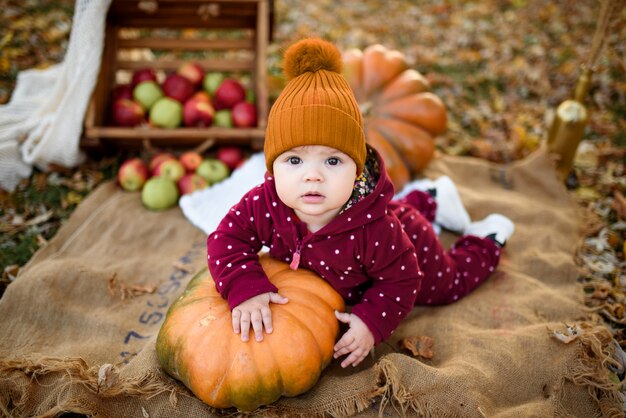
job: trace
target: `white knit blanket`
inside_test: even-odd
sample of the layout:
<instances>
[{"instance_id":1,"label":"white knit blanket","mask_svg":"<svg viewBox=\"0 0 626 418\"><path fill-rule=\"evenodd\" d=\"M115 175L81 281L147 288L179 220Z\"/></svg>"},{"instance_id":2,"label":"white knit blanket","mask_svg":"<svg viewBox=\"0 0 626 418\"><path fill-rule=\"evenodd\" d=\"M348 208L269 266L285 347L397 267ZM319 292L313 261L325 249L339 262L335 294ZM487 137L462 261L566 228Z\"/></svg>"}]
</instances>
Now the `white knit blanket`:
<instances>
[{"instance_id":1,"label":"white knit blanket","mask_svg":"<svg viewBox=\"0 0 626 418\"><path fill-rule=\"evenodd\" d=\"M266 169L264 153L256 153L237 169L225 180L210 187L181 197L179 204L184 214L189 221L208 235L216 229L219 223L231 207L241 199L243 195L255 186L263 182Z\"/></svg>"},{"instance_id":2,"label":"white knit blanket","mask_svg":"<svg viewBox=\"0 0 626 418\"><path fill-rule=\"evenodd\" d=\"M45 70L27 70L19 73L16 87L8 104L0 106L0 187L9 191L13 191L21 179L29 176L34 165L45 171L51 163L69 167L75 166L82 161L83 156L78 147L82 131L84 115L99 72L104 41L105 19L111 0L76 0L71 33L64 61Z\"/></svg>"}]
</instances>

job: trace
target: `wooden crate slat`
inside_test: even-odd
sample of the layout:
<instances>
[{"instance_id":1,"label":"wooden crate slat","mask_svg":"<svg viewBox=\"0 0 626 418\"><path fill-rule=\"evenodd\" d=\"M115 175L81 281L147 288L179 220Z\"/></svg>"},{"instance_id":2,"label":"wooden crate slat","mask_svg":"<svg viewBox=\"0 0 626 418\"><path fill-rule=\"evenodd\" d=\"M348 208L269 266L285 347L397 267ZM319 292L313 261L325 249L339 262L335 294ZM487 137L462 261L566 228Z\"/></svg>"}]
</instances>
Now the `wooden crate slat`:
<instances>
[{"instance_id":1,"label":"wooden crate slat","mask_svg":"<svg viewBox=\"0 0 626 418\"><path fill-rule=\"evenodd\" d=\"M213 71L250 71L255 68L255 64L253 60L237 60L215 59L205 59L201 60L195 60L203 69ZM151 61L139 60L135 61L121 60L117 62L117 69L134 70L138 70L151 67L155 69L159 69L169 71L173 71L179 68L186 60L167 60Z\"/></svg>"},{"instance_id":2,"label":"wooden crate slat","mask_svg":"<svg viewBox=\"0 0 626 418\"><path fill-rule=\"evenodd\" d=\"M110 87L114 81L113 77L117 37L117 29L113 27L106 27L105 37L110 40L104 46L101 65L96 85L92 94L92 99L90 100L85 119L85 125L90 126L103 125L109 105Z\"/></svg>"},{"instance_id":3,"label":"wooden crate slat","mask_svg":"<svg viewBox=\"0 0 626 418\"><path fill-rule=\"evenodd\" d=\"M255 71L255 82L258 101L257 99L258 126L265 127L267 123L267 118L269 111L269 94L266 80L267 74L267 65L265 59L257 59ZM270 13L267 1L263 1L258 4L256 40L256 52L258 57L267 57L267 40L269 37L269 19L266 18Z\"/></svg>"},{"instance_id":4,"label":"wooden crate slat","mask_svg":"<svg viewBox=\"0 0 626 418\"><path fill-rule=\"evenodd\" d=\"M189 138L204 139L216 137L231 139L242 137L248 138L257 137L262 137L264 134L264 130L257 128L226 128L218 127L198 128L180 127L182 128L169 129L146 127L129 128L109 127L94 127L86 129L89 136L97 136L103 138L134 138L138 139L151 138L167 139L168 138Z\"/></svg>"},{"instance_id":5,"label":"wooden crate slat","mask_svg":"<svg viewBox=\"0 0 626 418\"><path fill-rule=\"evenodd\" d=\"M143 38L141 39L118 39L118 45L120 49L145 48L159 50L175 49L192 50L225 50L244 49L255 50L255 45L252 39L233 40L223 39L179 39L157 38Z\"/></svg>"},{"instance_id":6,"label":"wooden crate slat","mask_svg":"<svg viewBox=\"0 0 626 418\"><path fill-rule=\"evenodd\" d=\"M221 19L204 20L197 16L185 17L184 15L179 17L172 16L166 19L160 20L153 19L149 17L126 17L122 19L111 19L111 23L116 26L123 27L152 28L161 28L166 27L179 29L184 28L198 28L221 29L237 28L246 29L255 29L255 18L251 17L244 19Z\"/></svg>"},{"instance_id":7,"label":"wooden crate slat","mask_svg":"<svg viewBox=\"0 0 626 418\"><path fill-rule=\"evenodd\" d=\"M216 1L190 2L178 1L172 2L158 1L151 4L145 1L135 1L117 2L112 3L108 13L114 16L126 17L149 16L155 18L159 18L168 16L183 15L190 16L194 15L203 16L207 18L219 18L235 16L256 16L256 1L247 2L243 1L232 2Z\"/></svg>"},{"instance_id":8,"label":"wooden crate slat","mask_svg":"<svg viewBox=\"0 0 626 418\"><path fill-rule=\"evenodd\" d=\"M245 7L237 7L233 6L229 7L219 6L215 9L206 6L212 3L205 3L198 6L184 7L176 6L168 8L160 6L154 13L148 13L136 8L128 8L124 10L118 10L112 9L112 16L122 19L127 18L150 17L158 20L167 17L177 17L184 16L188 17L197 16L207 20L215 19L244 18L256 17L256 5L252 4Z\"/></svg>"},{"instance_id":9,"label":"wooden crate slat","mask_svg":"<svg viewBox=\"0 0 626 418\"><path fill-rule=\"evenodd\" d=\"M117 147L121 146L127 148L143 148L148 143L152 146L158 147L179 148L187 148L200 146L208 139L214 140L214 146L227 145L252 146L252 149L259 150L263 148L263 137L246 137L239 136L231 138L213 137L198 137L164 138L146 137L142 138L124 137L117 138L95 137L84 137L81 143L81 147L94 149L109 145Z\"/></svg>"},{"instance_id":10,"label":"wooden crate slat","mask_svg":"<svg viewBox=\"0 0 626 418\"><path fill-rule=\"evenodd\" d=\"M212 12L216 12L219 15L239 14L246 13L251 15L256 13L256 6L259 0L237 0L233 1L221 0L215 0L211 1L203 0L193 1L175 0L171 1L163 0L158 0L153 2L141 0L116 0L111 5L109 9L112 14L129 13L157 16L161 13L176 11L190 13L197 11L200 8L210 8Z\"/></svg>"}]
</instances>

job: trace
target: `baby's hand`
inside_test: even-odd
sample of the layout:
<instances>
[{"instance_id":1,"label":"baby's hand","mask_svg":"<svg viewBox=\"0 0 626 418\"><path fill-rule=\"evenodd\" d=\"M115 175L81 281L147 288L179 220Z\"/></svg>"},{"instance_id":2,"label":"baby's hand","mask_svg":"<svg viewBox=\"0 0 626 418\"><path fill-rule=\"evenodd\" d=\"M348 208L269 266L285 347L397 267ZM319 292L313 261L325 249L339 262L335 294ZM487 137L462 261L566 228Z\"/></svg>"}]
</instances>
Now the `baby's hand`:
<instances>
[{"instance_id":1,"label":"baby's hand","mask_svg":"<svg viewBox=\"0 0 626 418\"><path fill-rule=\"evenodd\" d=\"M269 307L269 303L287 304L288 300L277 293L269 292L252 297L243 302L232 310L232 321L233 329L236 334L241 333L241 340L245 342L249 339L250 324L255 332L255 338L258 342L263 340L263 326L268 334L272 332L272 324L271 311Z\"/></svg>"},{"instance_id":2,"label":"baby's hand","mask_svg":"<svg viewBox=\"0 0 626 418\"><path fill-rule=\"evenodd\" d=\"M340 365L344 368L350 365L357 366L368 354L374 345L375 340L373 335L367 326L358 316L347 313L334 312L338 320L349 325L349 329L334 346L334 359L346 354L351 353Z\"/></svg>"}]
</instances>

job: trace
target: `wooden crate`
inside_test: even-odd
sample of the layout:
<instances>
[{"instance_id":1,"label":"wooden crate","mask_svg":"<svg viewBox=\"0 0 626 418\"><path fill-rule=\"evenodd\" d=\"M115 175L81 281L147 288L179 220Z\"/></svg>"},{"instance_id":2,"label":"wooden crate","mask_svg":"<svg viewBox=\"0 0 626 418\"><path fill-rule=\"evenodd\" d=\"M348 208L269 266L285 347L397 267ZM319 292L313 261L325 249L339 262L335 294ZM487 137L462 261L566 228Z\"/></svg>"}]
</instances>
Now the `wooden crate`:
<instances>
[{"instance_id":1,"label":"wooden crate","mask_svg":"<svg viewBox=\"0 0 626 418\"><path fill-rule=\"evenodd\" d=\"M273 16L273 0L222 0L214 1L192 0L113 0L108 12L104 48L99 76L86 113L81 145L85 148L107 145L126 147L140 147L148 144L158 147L193 147L212 139L218 144L250 145L254 149L261 149L269 108L268 91L266 81L266 66L267 46L271 36ZM144 126L129 128L113 126L110 120L112 90L120 78L129 77L132 71L143 68L152 68L164 75L177 69L183 62L190 60L197 61L205 71L218 71L248 74L256 96L258 112L258 123L256 128L223 128L219 127L197 128L185 127L166 129ZM206 35L189 39L181 34L191 29ZM202 55L202 59L171 58L184 53Z\"/></svg>"}]
</instances>

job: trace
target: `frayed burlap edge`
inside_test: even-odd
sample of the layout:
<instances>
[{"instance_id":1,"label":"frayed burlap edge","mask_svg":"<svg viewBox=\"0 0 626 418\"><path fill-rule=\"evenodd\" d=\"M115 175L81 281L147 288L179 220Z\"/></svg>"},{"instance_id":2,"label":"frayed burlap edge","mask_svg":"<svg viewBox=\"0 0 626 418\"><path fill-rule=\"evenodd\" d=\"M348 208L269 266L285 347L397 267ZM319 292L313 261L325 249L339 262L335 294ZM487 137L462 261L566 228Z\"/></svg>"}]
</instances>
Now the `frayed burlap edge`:
<instances>
[{"instance_id":1,"label":"frayed burlap edge","mask_svg":"<svg viewBox=\"0 0 626 418\"><path fill-rule=\"evenodd\" d=\"M624 417L623 409L624 403L619 386L610 379L609 367L620 368L620 363L615 359L613 339L610 331L604 325L594 325L587 322L583 322L578 324L583 331L577 339L578 349L577 357L578 362L569 369L562 383L567 379L576 385L585 387L593 400L597 403L603 417ZM561 416L570 416L564 411Z\"/></svg>"},{"instance_id":2,"label":"frayed burlap edge","mask_svg":"<svg viewBox=\"0 0 626 418\"><path fill-rule=\"evenodd\" d=\"M587 322L578 322L579 326L583 331L578 339L579 349L578 357L580 361L575 367L571 367L566 378L576 385L586 387L591 397L597 402L603 417L623 417L626 402L620 390L620 386L610 380L609 371L609 366L620 367L620 363L615 359L614 350L614 340L610 330L605 325L601 324L601 318L595 314L591 309L585 308ZM601 218L591 208L577 205L577 213L579 220L579 238L575 248L573 259L582 275L584 264L579 255L587 237L596 233L604 224ZM584 291L580 285L580 302L584 307ZM570 415L563 413L563 417Z\"/></svg>"},{"instance_id":3,"label":"frayed burlap edge","mask_svg":"<svg viewBox=\"0 0 626 418\"><path fill-rule=\"evenodd\" d=\"M12 417L25 416L35 416L43 418L54 417L63 412L80 413L90 415L97 412L85 404L84 394L106 399L124 396L138 397L148 400L156 396L169 393L169 401L174 408L177 403L178 395L193 396L189 391L176 381L162 373L153 371L135 379L120 379L119 374L119 367L108 364L89 367L82 358L33 357L26 359L0 359L0 387L12 388L7 392L0 392L0 416ZM388 384L381 387L377 384L371 389L348 398L329 403L317 409L308 409L304 411L288 411L284 408L268 405L248 414L234 409L213 411L225 417L261 416L266 417L292 416L297 417L342 417L355 415L370 407L374 400L388 392ZM56 373L54 386L57 394L57 404L51 409L33 411L32 399L28 399L32 384L46 386L40 380ZM72 394L68 399L68 391Z\"/></svg>"},{"instance_id":4,"label":"frayed burlap edge","mask_svg":"<svg viewBox=\"0 0 626 418\"><path fill-rule=\"evenodd\" d=\"M152 371L137 379L120 379L118 366L107 365L89 367L82 358L61 358L41 357L25 359L0 360L0 385L13 388L8 392L0 393L0 413L4 416L23 416L28 402L29 385L48 375L55 373L59 375L57 386L59 401L53 409L36 412L40 417L53 417L64 411L88 414L94 413L84 403L72 398L62 401L61 397L77 387L90 394L105 399L120 396L133 396L149 399L160 394L169 394L169 401L175 408L178 395L193 396L187 389L158 371ZM297 417L338 417L353 416L378 403L378 414L382 417L388 408L392 408L397 416L412 416L454 418L462 416L455 412L436 408L425 399L418 397L404 386L392 355L381 357L375 366L378 378L370 390L306 411L299 411L272 405L261 408L254 412L254 416L276 417L287 415ZM603 417L621 417L623 401L618 386L610 380L609 366L619 367L619 363L613 357L613 340L609 331L604 326L580 322L579 327L584 330L577 339L577 361L568 370L562 381L562 386L567 379L577 386L585 387L591 397L597 404ZM557 414L564 417L569 415L564 405L559 404ZM219 411L224 415L242 416L238 412ZM11 381L11 385L2 384Z\"/></svg>"},{"instance_id":5,"label":"frayed burlap edge","mask_svg":"<svg viewBox=\"0 0 626 418\"><path fill-rule=\"evenodd\" d=\"M105 399L120 396L134 396L148 399L168 392L171 405L176 406L178 394L193 396L181 385L170 378L158 372L151 372L137 379L120 379L118 367L109 365L89 367L82 358L33 357L25 359L0 360L0 386L13 388L8 392L0 392L0 414L7 417L22 416L30 416L33 412L28 406L29 386L33 384L43 385L39 380L52 374L58 374L56 386L58 401L52 409L35 411L35 415L43 418L54 417L63 412L83 413L89 415L96 412L89 408L78 393L83 392ZM340 417L353 416L371 407L376 401L380 402L379 413L382 417L384 409L390 404L404 415L411 402L407 403L408 397L399 381L397 369L391 360L383 358L375 366L378 377L371 389L358 393L353 396L325 404L318 408L301 411L270 405L258 409L249 416L278 417L287 415L295 417ZM239 411L228 410L214 410L224 416L246 416ZM76 398L61 399L71 390L78 394ZM106 373L102 371L108 366Z\"/></svg>"},{"instance_id":6,"label":"frayed burlap edge","mask_svg":"<svg viewBox=\"0 0 626 418\"><path fill-rule=\"evenodd\" d=\"M43 417L55 417L59 412L68 411L87 414L95 413L82 402L77 402L73 399L61 400L68 391L74 391L79 388L91 395L105 399L120 396L140 396L147 399L163 394L169 394L169 401L174 407L177 402L177 395L193 396L185 389L176 384L168 377L158 372L152 371L136 379L120 379L118 366L108 365L89 367L83 359L79 358L32 357L24 359L0 360L0 385L13 388L8 392L0 392L0 412L5 416L25 416L20 412L28 410L29 386L34 383L42 385L39 380L52 374L58 374L58 382L54 382L58 400L57 404L53 409L45 411L38 410L37 415ZM106 367L106 373L102 372Z\"/></svg>"},{"instance_id":7,"label":"frayed burlap edge","mask_svg":"<svg viewBox=\"0 0 626 418\"><path fill-rule=\"evenodd\" d=\"M613 338L610 332L605 326L592 324L588 322L580 322L579 326L583 331L574 343L578 345L576 352L574 364L569 367L561 382L561 388L567 380L577 386L585 388L598 407L602 417L612 418L623 417L624 400L620 391L620 387L610 379L609 367L619 368L620 364L614 357L614 345ZM463 415L454 411L441 409L430 404L427 399L417 396L409 390L401 383L400 374L391 356L385 356L376 364L380 371L380 395L379 414L381 418L386 410L390 405L398 416L413 416L445 418L458 418ZM567 417L571 416L565 405L558 403L555 414L559 417Z\"/></svg>"},{"instance_id":8,"label":"frayed burlap edge","mask_svg":"<svg viewBox=\"0 0 626 418\"><path fill-rule=\"evenodd\" d=\"M391 356L384 356L377 364L380 369L382 374L381 379L384 383L383 389L384 391L380 399L379 412L379 417L383 417L386 409L390 406L393 408L396 415L401 417L412 416L446 418L460 418L462 415L450 410L441 409L429 403L427 399L417 396L409 390L401 383L400 374Z\"/></svg>"},{"instance_id":9,"label":"frayed burlap edge","mask_svg":"<svg viewBox=\"0 0 626 418\"><path fill-rule=\"evenodd\" d=\"M327 403L317 408L310 408L305 411L287 408L270 406L259 409L251 416L262 416L268 418L282 417L286 416L300 418L324 418L329 416L339 418L343 417L354 416L370 407L376 398L382 395L385 389L381 388L374 388L368 393L360 393L353 396L332 402Z\"/></svg>"}]
</instances>

